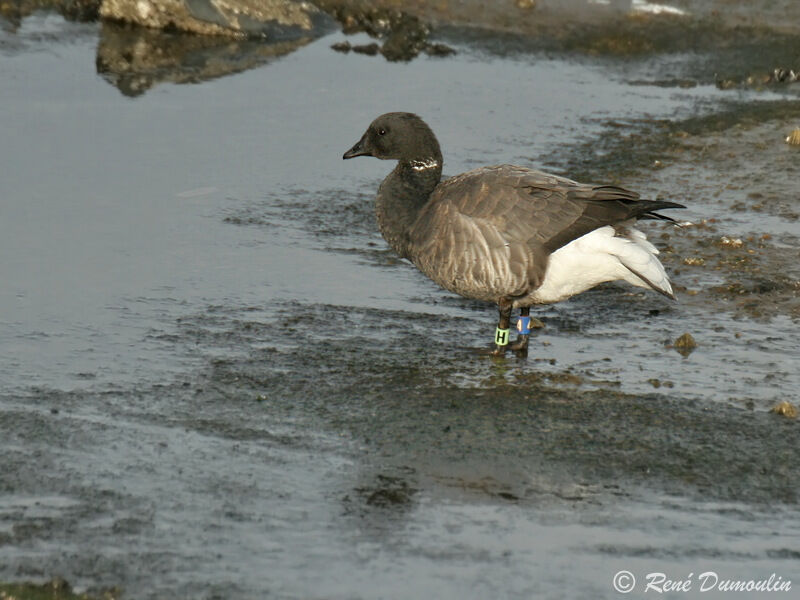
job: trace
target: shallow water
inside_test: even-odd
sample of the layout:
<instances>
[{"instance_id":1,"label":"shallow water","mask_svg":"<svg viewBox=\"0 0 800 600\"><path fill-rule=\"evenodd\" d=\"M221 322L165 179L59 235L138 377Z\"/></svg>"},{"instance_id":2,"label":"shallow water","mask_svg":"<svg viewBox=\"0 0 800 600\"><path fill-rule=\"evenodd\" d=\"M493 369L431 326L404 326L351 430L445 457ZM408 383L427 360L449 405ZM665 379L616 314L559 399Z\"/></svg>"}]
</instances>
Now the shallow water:
<instances>
[{"instance_id":1,"label":"shallow water","mask_svg":"<svg viewBox=\"0 0 800 600\"><path fill-rule=\"evenodd\" d=\"M342 33L260 55L254 66L228 75L181 77L163 69L133 96L96 72L96 58L108 45L130 43L115 27L72 23L42 12L0 35L2 164L0 239L0 407L4 464L0 490L0 580L40 580L62 575L79 589L120 586L126 597L359 598L614 597L614 573L663 571L676 580L711 569L725 579L796 575L798 520L797 423L766 412L778 400L798 401L797 263L797 154L778 137L794 119L788 108L753 126L758 105L780 106L796 94L793 86L720 90L711 71L699 74L697 53L669 52L637 58L521 47L515 39L451 28L442 36L458 54L403 63L329 49ZM623 173L633 188L688 203L681 220L718 219L713 229L648 227L680 291L678 304L623 286L606 286L537 313L544 323L527 360L487 360L471 351L491 340L495 309L451 296L387 251L374 223L371 197L391 165L375 160L340 160L374 116L389 110L417 111L432 124L444 149L446 175L487 163L512 162L613 179ZM776 293L743 293L749 308L712 289L739 279L788 280ZM741 272L719 237L774 234L763 246L747 241L755 267ZM696 78L694 87L640 85L655 64L670 64L670 77ZM699 346L686 358L667 345L688 330ZM780 197L783 206L751 211L753 192ZM664 121L689 130L688 139L645 127ZM695 125L727 110L736 116L728 126ZM682 264L685 256L705 256L707 269ZM767 163L746 159L755 143ZM731 66L750 74L752 61ZM666 165L652 168L652 152ZM776 176L758 177L775 164Z\"/></svg>"}]
</instances>

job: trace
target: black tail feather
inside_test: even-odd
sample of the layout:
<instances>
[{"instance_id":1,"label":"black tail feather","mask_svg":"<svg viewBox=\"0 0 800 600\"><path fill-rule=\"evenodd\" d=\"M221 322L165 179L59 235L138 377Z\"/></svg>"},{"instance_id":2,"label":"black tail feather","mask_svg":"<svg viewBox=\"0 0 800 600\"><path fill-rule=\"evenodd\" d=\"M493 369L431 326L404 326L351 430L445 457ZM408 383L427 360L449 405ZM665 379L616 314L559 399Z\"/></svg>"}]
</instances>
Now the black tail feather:
<instances>
[{"instance_id":1,"label":"black tail feather","mask_svg":"<svg viewBox=\"0 0 800 600\"><path fill-rule=\"evenodd\" d=\"M667 201L662 201L642 200L628 205L633 209L631 217L641 220L649 220L647 219L667 221L678 224L674 218L661 214L655 211L667 209L686 208L686 206L678 203Z\"/></svg>"},{"instance_id":2,"label":"black tail feather","mask_svg":"<svg viewBox=\"0 0 800 600\"><path fill-rule=\"evenodd\" d=\"M637 216L637 220L660 220L670 222L674 224L680 224L677 220L669 216L656 213L652 212L648 212Z\"/></svg>"}]
</instances>

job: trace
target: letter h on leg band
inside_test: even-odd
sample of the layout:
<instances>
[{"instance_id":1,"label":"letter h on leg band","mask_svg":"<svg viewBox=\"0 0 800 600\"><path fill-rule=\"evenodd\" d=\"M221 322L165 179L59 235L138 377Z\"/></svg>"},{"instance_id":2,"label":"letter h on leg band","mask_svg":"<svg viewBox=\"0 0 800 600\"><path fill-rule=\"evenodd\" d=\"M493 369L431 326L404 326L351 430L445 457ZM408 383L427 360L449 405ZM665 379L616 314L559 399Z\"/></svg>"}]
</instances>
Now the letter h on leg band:
<instances>
[{"instance_id":1,"label":"letter h on leg band","mask_svg":"<svg viewBox=\"0 0 800 600\"><path fill-rule=\"evenodd\" d=\"M499 346L504 346L508 344L509 338L509 329L502 329L498 327L496 330L495 339L495 343Z\"/></svg>"}]
</instances>

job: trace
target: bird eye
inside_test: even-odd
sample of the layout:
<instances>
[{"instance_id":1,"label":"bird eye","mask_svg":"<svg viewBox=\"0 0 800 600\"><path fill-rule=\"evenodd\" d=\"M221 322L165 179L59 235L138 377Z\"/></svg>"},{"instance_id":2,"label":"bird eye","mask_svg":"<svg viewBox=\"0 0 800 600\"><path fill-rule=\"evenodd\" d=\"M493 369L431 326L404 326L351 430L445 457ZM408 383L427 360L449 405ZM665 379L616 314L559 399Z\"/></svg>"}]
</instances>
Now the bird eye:
<instances>
[{"instance_id":1,"label":"bird eye","mask_svg":"<svg viewBox=\"0 0 800 600\"><path fill-rule=\"evenodd\" d=\"M383 135L385 135L386 131L386 130L382 128L378 130L378 134L382 136Z\"/></svg>"}]
</instances>

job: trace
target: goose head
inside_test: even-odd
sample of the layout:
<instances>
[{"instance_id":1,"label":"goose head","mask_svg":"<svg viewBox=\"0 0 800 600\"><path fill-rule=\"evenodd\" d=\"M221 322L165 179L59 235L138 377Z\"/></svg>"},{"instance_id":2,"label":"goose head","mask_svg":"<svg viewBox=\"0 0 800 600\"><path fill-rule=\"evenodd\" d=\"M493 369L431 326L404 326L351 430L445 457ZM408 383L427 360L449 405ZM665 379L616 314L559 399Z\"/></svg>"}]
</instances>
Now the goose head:
<instances>
[{"instance_id":1,"label":"goose head","mask_svg":"<svg viewBox=\"0 0 800 600\"><path fill-rule=\"evenodd\" d=\"M358 142L342 156L344 160L360 156L370 156L387 160L396 160L414 165L423 165L440 166L442 158L438 142L428 125L416 114L402 112L394 112L381 115L372 122Z\"/></svg>"}]
</instances>

